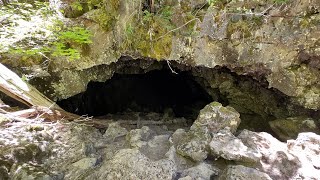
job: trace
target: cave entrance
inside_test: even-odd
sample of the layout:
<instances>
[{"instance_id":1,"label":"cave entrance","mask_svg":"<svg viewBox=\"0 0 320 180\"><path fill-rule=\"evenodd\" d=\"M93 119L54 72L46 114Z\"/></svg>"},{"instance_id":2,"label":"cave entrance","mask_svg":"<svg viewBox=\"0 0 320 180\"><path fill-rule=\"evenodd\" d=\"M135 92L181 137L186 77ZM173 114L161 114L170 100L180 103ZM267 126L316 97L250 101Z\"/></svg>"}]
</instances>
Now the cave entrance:
<instances>
[{"instance_id":1,"label":"cave entrance","mask_svg":"<svg viewBox=\"0 0 320 180\"><path fill-rule=\"evenodd\" d=\"M167 66L163 66L164 68L154 70L141 74L121 74L115 73L112 78L104 82L90 82L87 86L86 91L72 97L57 102L61 107L70 112L80 115L84 115L93 116L97 118L110 114L117 114L127 112L140 112L145 113L152 112L165 114L166 113L174 117L183 117L189 120L195 120L203 107L212 101L212 97L198 84L190 72L186 71L182 71L177 74L173 73Z\"/></svg>"}]
</instances>

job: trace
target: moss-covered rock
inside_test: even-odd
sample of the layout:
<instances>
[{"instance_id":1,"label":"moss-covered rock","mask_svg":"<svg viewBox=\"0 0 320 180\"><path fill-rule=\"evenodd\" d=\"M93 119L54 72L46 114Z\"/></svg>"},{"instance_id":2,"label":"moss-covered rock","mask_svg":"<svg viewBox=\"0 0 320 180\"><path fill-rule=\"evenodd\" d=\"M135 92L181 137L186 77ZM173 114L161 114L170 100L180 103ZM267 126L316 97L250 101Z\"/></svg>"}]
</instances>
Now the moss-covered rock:
<instances>
[{"instance_id":1,"label":"moss-covered rock","mask_svg":"<svg viewBox=\"0 0 320 180\"><path fill-rule=\"evenodd\" d=\"M279 119L272 121L269 122L270 125L272 129L282 141L285 141L291 139L296 139L299 133L306 132L313 132L319 134L320 132L318 125L320 123L310 118L304 117L291 117L289 118L283 119Z\"/></svg>"}]
</instances>

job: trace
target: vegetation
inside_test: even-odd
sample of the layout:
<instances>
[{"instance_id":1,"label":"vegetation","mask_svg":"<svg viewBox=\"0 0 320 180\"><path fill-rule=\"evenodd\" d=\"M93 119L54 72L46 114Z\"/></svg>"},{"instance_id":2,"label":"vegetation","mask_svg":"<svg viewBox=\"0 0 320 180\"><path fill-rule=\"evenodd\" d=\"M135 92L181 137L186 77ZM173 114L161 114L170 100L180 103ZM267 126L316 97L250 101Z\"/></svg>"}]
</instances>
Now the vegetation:
<instances>
[{"instance_id":1,"label":"vegetation","mask_svg":"<svg viewBox=\"0 0 320 180\"><path fill-rule=\"evenodd\" d=\"M69 60L79 59L80 55L81 47L91 43L91 33L83 27L75 26L71 26L69 27L59 20L54 20L59 18L53 14L56 14L49 6L48 2L40 2L36 1L31 3L19 3L17 2L9 4L0 8L0 15L5 18L2 22L3 29L0 30L0 39L1 47L0 52L13 55L19 59L23 63L27 65L41 63L41 60L56 57L64 57Z\"/></svg>"},{"instance_id":2,"label":"vegetation","mask_svg":"<svg viewBox=\"0 0 320 180\"><path fill-rule=\"evenodd\" d=\"M172 36L171 34L161 38L160 37L175 27L171 21L173 13L171 7L166 6L155 12L151 12L148 10L144 10L142 17L138 18L138 15L134 16L132 21L126 25L125 30L125 35L126 39L122 47L124 49L134 49L138 50L140 54L144 56L148 56L156 59L160 59L162 57L170 56L169 55L171 51Z\"/></svg>"},{"instance_id":3,"label":"vegetation","mask_svg":"<svg viewBox=\"0 0 320 180\"><path fill-rule=\"evenodd\" d=\"M71 27L64 31L60 32L56 32L52 35L55 36L56 42L50 42L44 46L40 47L10 47L9 53L13 54L20 55L22 59L20 60L36 59L40 60L39 56L57 57L64 56L69 60L73 60L80 59L80 51L72 47L80 47L92 43L90 39L92 35L89 31L81 27Z\"/></svg>"},{"instance_id":4,"label":"vegetation","mask_svg":"<svg viewBox=\"0 0 320 180\"><path fill-rule=\"evenodd\" d=\"M92 35L89 31L81 27L72 27L70 28L69 28L65 31L58 33L57 39L58 41L53 43L52 55L57 57L59 56L63 56L67 57L71 60L78 59L80 59L80 52L76 49L71 47L79 47L92 43L91 39L90 39Z\"/></svg>"}]
</instances>

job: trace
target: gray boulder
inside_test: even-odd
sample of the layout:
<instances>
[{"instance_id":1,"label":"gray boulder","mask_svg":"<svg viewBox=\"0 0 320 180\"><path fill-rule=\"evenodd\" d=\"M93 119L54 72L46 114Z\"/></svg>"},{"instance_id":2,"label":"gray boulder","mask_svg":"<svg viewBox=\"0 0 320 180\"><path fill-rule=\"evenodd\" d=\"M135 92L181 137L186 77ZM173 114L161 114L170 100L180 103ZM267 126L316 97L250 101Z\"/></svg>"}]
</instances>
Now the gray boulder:
<instances>
[{"instance_id":1,"label":"gray boulder","mask_svg":"<svg viewBox=\"0 0 320 180\"><path fill-rule=\"evenodd\" d=\"M176 147L179 154L183 156L188 157L195 161L199 162L205 160L207 157L210 149L209 144L211 142L212 136L220 130L226 128L233 133L236 132L237 128L240 123L240 114L236 110L229 106L223 107L220 103L216 102L212 102L206 106L201 110L199 115L191 127L189 132L185 132L180 130L175 132L173 136L173 141L177 143Z\"/></svg>"},{"instance_id":2,"label":"gray boulder","mask_svg":"<svg viewBox=\"0 0 320 180\"><path fill-rule=\"evenodd\" d=\"M121 127L119 123L117 122L113 122L115 123L110 123L108 128L103 136L107 138L109 138L113 139L127 135L128 131L125 128Z\"/></svg>"},{"instance_id":3,"label":"gray boulder","mask_svg":"<svg viewBox=\"0 0 320 180\"><path fill-rule=\"evenodd\" d=\"M261 172L255 169L246 167L241 165L238 165L234 166L230 165L223 171L219 177L219 180L272 180L269 176L268 174Z\"/></svg>"},{"instance_id":4,"label":"gray boulder","mask_svg":"<svg viewBox=\"0 0 320 180\"><path fill-rule=\"evenodd\" d=\"M226 127L229 127L231 132L234 133L237 129L241 121L240 118L240 114L233 108L229 106L225 107L223 107L221 103L216 102L212 102L204 107L200 112L200 114L191 127L191 131L199 131L205 133L211 133L213 134Z\"/></svg>"},{"instance_id":5,"label":"gray boulder","mask_svg":"<svg viewBox=\"0 0 320 180\"><path fill-rule=\"evenodd\" d=\"M181 177L186 178L201 180L208 180L212 177L217 175L219 171L217 168L207 163L203 162L198 165L185 170L181 173Z\"/></svg>"},{"instance_id":6,"label":"gray boulder","mask_svg":"<svg viewBox=\"0 0 320 180\"><path fill-rule=\"evenodd\" d=\"M85 179L91 180L92 179L144 179L157 180L155 179L171 180L176 170L174 164L171 160L165 159L157 161L153 161L148 158L136 149L122 149L109 161L104 162L101 168L97 171Z\"/></svg>"},{"instance_id":7,"label":"gray boulder","mask_svg":"<svg viewBox=\"0 0 320 180\"><path fill-rule=\"evenodd\" d=\"M238 138L233 135L228 129L224 129L213 135L212 141L210 143L210 154L216 157L221 157L228 160L231 160L243 162L256 164L260 160L261 156L259 152L255 150L244 145L242 141Z\"/></svg>"}]
</instances>

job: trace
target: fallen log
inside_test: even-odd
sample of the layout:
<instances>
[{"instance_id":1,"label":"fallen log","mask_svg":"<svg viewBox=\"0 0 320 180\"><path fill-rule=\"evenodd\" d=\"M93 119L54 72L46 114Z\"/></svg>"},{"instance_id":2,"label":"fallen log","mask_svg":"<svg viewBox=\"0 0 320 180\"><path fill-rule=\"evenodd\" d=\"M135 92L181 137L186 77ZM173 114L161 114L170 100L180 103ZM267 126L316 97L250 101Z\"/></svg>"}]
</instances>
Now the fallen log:
<instances>
[{"instance_id":1,"label":"fallen log","mask_svg":"<svg viewBox=\"0 0 320 180\"><path fill-rule=\"evenodd\" d=\"M65 111L61 108L54 102L41 93L35 88L31 85L24 81L15 73L0 63L0 91L4 93L10 97L22 103L31 108L31 109L24 110L13 113L13 115L22 117L29 116L33 113L34 114L46 112L45 114L52 115L54 117L47 117L48 119L57 118L75 119L80 116Z\"/></svg>"},{"instance_id":2,"label":"fallen log","mask_svg":"<svg viewBox=\"0 0 320 180\"><path fill-rule=\"evenodd\" d=\"M49 107L53 104L56 104L41 93L35 88L26 82L25 82L15 73L10 70L0 63L0 91L1 91L12 98L30 107L33 106L40 106ZM54 105L53 109L54 108L59 109L62 109L56 105Z\"/></svg>"}]
</instances>

